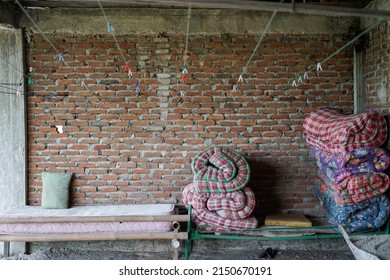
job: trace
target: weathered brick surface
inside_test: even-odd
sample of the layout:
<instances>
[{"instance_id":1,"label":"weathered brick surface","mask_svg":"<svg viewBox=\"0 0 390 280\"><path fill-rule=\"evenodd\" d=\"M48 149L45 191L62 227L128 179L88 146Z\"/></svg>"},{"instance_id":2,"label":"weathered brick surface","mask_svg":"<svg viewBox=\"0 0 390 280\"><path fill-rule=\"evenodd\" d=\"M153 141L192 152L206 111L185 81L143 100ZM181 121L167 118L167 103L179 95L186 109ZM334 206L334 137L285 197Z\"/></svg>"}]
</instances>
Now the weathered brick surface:
<instances>
[{"instance_id":1,"label":"weathered brick surface","mask_svg":"<svg viewBox=\"0 0 390 280\"><path fill-rule=\"evenodd\" d=\"M304 35L267 35L263 41L244 75L244 82L233 92L233 87L257 42L258 36L191 36L188 50L188 82L180 83L185 36L118 36L118 41L126 59L134 72L130 79L124 69L124 63L111 35L102 36L46 34L64 56L66 63L58 62L58 56L40 34L34 34L31 42L27 46L27 67L33 67L32 76L35 83L28 87L28 136L29 204L40 204L42 186L40 173L44 171L67 171L75 174L71 190L71 204L76 205L92 204L181 202L181 189L192 181L191 162L197 153L211 146L220 145L231 148L245 156L250 164L252 173L250 184L257 196L257 213L300 211L314 216L322 211L309 191L316 181L316 167L303 135L301 125L307 113L319 106L333 106L351 113L353 104L352 83L352 50L348 48L325 63L321 72L310 71L308 80L296 87L292 87L292 81L346 43L342 36ZM138 80L141 92L136 94L134 85ZM55 125L63 125L64 133L58 133ZM49 97L52 91L56 97Z\"/></svg>"},{"instance_id":2,"label":"weathered brick surface","mask_svg":"<svg viewBox=\"0 0 390 280\"><path fill-rule=\"evenodd\" d=\"M366 105L368 109L375 109L380 111L388 118L390 111L390 89L389 85L390 77L390 25L386 22L382 22L379 26L371 31L366 38L364 53L364 72L361 78L364 82L366 98ZM389 150L390 146L389 141L387 140L386 146Z\"/></svg>"},{"instance_id":3,"label":"weathered brick surface","mask_svg":"<svg viewBox=\"0 0 390 280\"><path fill-rule=\"evenodd\" d=\"M365 54L364 69L364 76L360 79L364 79L366 87L367 105L368 108L373 108L382 110L385 114L389 114L389 106L390 102L388 97L390 93L389 85L390 73L390 47L389 43L390 37L390 27L388 23L384 22L379 25L379 26L369 33L366 39L364 54Z\"/></svg>"}]
</instances>

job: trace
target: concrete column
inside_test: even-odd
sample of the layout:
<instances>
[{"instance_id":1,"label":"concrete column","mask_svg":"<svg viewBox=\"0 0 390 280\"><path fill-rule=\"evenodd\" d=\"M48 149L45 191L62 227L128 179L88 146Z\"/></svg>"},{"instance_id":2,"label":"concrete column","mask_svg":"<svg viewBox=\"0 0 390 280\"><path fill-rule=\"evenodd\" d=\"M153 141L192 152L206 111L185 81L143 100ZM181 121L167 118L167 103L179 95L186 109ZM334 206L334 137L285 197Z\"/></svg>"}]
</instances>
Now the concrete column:
<instances>
[{"instance_id":1,"label":"concrete column","mask_svg":"<svg viewBox=\"0 0 390 280\"><path fill-rule=\"evenodd\" d=\"M23 77L23 51L22 34L21 30L14 29L0 28L0 171L0 211L14 205L26 204L26 135L25 112L25 102L24 87L19 87L18 84ZM24 245L11 243L11 253L18 253L24 251ZM4 252L1 244L0 252Z\"/></svg>"}]
</instances>

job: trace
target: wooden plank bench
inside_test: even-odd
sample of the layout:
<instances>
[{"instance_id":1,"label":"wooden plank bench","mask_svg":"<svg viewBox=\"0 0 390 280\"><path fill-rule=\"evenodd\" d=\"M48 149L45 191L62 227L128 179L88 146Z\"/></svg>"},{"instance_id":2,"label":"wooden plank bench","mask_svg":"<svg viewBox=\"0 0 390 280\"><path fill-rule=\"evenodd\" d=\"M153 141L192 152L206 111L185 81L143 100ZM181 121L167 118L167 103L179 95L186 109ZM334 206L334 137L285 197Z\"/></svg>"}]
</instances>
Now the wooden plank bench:
<instances>
[{"instance_id":1,"label":"wooden plank bench","mask_svg":"<svg viewBox=\"0 0 390 280\"><path fill-rule=\"evenodd\" d=\"M4 256L7 257L10 255L10 242L45 242L68 241L107 241L130 240L171 240L172 254L172 259L178 259L178 251L182 240L188 240L188 232L180 232L180 223L190 221L190 216L187 214L174 214L170 215L132 215L110 216L77 216L67 217L63 216L59 217L0 217L0 224L48 224L71 223L119 223L134 222L138 223L151 222L167 222L171 223L171 231L147 231L125 232L106 231L104 232L68 232L46 233L13 232L5 233L0 231L0 241L4 242Z\"/></svg>"}]
</instances>

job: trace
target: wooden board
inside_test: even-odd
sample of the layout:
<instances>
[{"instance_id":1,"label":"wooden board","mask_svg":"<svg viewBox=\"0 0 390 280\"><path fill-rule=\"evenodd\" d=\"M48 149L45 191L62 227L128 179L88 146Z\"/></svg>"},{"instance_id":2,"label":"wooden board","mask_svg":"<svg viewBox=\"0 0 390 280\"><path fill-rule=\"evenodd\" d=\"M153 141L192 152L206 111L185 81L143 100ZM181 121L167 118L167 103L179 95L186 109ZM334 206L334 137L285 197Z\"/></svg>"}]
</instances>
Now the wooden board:
<instances>
[{"instance_id":1,"label":"wooden board","mask_svg":"<svg viewBox=\"0 0 390 280\"><path fill-rule=\"evenodd\" d=\"M266 216L265 221L265 225L268 226L282 226L301 227L311 227L312 225L311 221L310 221L302 214L272 214L274 215L270 215Z\"/></svg>"}]
</instances>

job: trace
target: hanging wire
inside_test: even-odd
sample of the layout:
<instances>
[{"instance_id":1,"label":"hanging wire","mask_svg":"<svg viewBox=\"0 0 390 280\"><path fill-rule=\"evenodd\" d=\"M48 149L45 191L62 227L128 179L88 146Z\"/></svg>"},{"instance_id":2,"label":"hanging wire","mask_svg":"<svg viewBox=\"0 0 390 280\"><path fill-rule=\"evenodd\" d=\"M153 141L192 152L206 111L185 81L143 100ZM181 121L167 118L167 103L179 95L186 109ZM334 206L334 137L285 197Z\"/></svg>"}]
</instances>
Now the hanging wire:
<instances>
[{"instance_id":1,"label":"hanging wire","mask_svg":"<svg viewBox=\"0 0 390 280\"><path fill-rule=\"evenodd\" d=\"M322 61L322 62L319 63L322 64L329 60L336 55L349 46L355 42L365 34L378 26L383 21L381 20L377 20L365 29L350 41L346 44L333 53ZM312 70L316 69L316 66L308 70L310 71L314 71Z\"/></svg>"},{"instance_id":2,"label":"hanging wire","mask_svg":"<svg viewBox=\"0 0 390 280\"><path fill-rule=\"evenodd\" d=\"M4 60L7 64L11 66L24 76L28 79L31 78L25 74L23 74L25 73L16 66L3 57L1 55L0 58Z\"/></svg>"},{"instance_id":3,"label":"hanging wire","mask_svg":"<svg viewBox=\"0 0 390 280\"><path fill-rule=\"evenodd\" d=\"M185 45L184 58L184 62L183 66L186 66L188 55L187 57L188 49L189 34L190 28L191 11L191 5L189 5L187 18L187 22L186 37Z\"/></svg>"},{"instance_id":4,"label":"hanging wire","mask_svg":"<svg viewBox=\"0 0 390 280\"><path fill-rule=\"evenodd\" d=\"M376 20L372 24L362 31L360 33L347 43L338 49L333 53L327 57L322 61L318 63L317 64L317 65L310 68L306 71L305 70L305 74L309 73L315 70L320 66L332 58L346 48L355 42L359 39L364 35L372 30L378 26L384 21L380 19ZM368 75L367 73L357 78L362 78ZM283 90L288 89L286 88L290 87L291 82L289 85L282 89ZM295 80L300 77L299 76L294 79L295 82Z\"/></svg>"},{"instance_id":5,"label":"hanging wire","mask_svg":"<svg viewBox=\"0 0 390 280\"><path fill-rule=\"evenodd\" d=\"M263 39L268 31L269 27L270 27L272 22L275 17L277 12L275 11L274 11L269 20L261 35L260 39L259 39L257 44L250 57L247 63L243 68L243 71L242 71L240 76L244 75L247 70L248 67L258 49Z\"/></svg>"},{"instance_id":6,"label":"hanging wire","mask_svg":"<svg viewBox=\"0 0 390 280\"><path fill-rule=\"evenodd\" d=\"M243 76L246 72L249 65L258 49L262 41L267 33L269 28L270 28L271 24L274 19L276 15L277 11L274 11L271 16L258 41L249 59L246 64L243 68L241 73L236 83L236 84L233 85L233 92L235 92L236 91L238 87L238 83L243 83L244 81ZM284 2L284 0L279 1L282 2Z\"/></svg>"},{"instance_id":7,"label":"hanging wire","mask_svg":"<svg viewBox=\"0 0 390 280\"><path fill-rule=\"evenodd\" d=\"M24 84L22 83L20 84L14 84L18 86L16 87L9 87L4 85L0 85L0 88L3 89L9 90L13 90L13 91L18 89L19 88Z\"/></svg>"},{"instance_id":8,"label":"hanging wire","mask_svg":"<svg viewBox=\"0 0 390 280\"><path fill-rule=\"evenodd\" d=\"M116 46L118 49L123 60L125 64L127 64L126 60L122 51L117 40L116 36L114 32L114 30L108 32L111 33L114 39ZM98 3L105 19L107 23L107 26L111 26L111 24L108 19L101 3L100 0L98 0Z\"/></svg>"},{"instance_id":9,"label":"hanging wire","mask_svg":"<svg viewBox=\"0 0 390 280\"><path fill-rule=\"evenodd\" d=\"M59 60L69 67L72 68L69 63L65 60L62 54L48 38L43 32L37 24L24 7L23 7L19 1L20 0L14 0L23 12L33 24L35 27L44 38L50 45L55 51L58 55L59 56ZM85 80L83 77L82 79L78 78L82 81L81 84L85 86L90 92L98 96L98 94L95 94L95 92L84 82ZM76 71L76 76L80 77L79 76Z\"/></svg>"},{"instance_id":10,"label":"hanging wire","mask_svg":"<svg viewBox=\"0 0 390 280\"><path fill-rule=\"evenodd\" d=\"M257 51L261 43L268 31L277 13L277 11L273 11L273 12L262 33L250 57L245 66L244 66L240 75L237 82L243 82L243 76L246 72L249 65ZM234 90L238 89L237 88L237 85L234 85ZM284 2L284 0L281 0L280 3Z\"/></svg>"},{"instance_id":11,"label":"hanging wire","mask_svg":"<svg viewBox=\"0 0 390 280\"><path fill-rule=\"evenodd\" d=\"M2 94L17 95L19 95L13 92L1 91L0 91L1 95ZM22 91L18 94L20 95L24 95L24 94Z\"/></svg>"}]
</instances>

